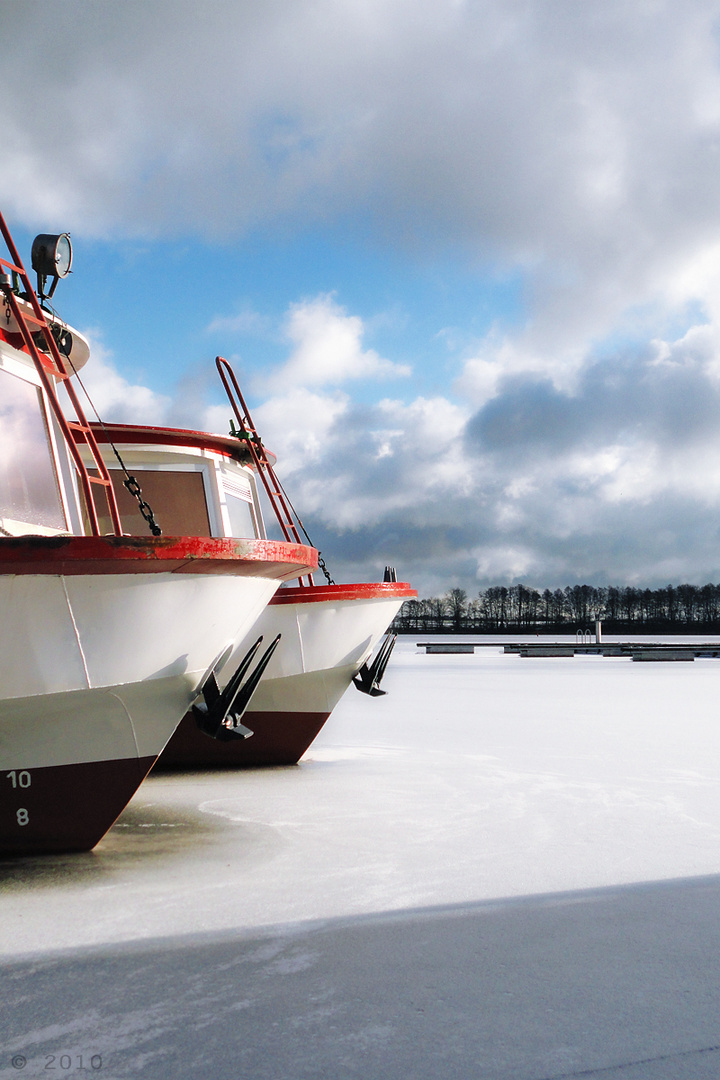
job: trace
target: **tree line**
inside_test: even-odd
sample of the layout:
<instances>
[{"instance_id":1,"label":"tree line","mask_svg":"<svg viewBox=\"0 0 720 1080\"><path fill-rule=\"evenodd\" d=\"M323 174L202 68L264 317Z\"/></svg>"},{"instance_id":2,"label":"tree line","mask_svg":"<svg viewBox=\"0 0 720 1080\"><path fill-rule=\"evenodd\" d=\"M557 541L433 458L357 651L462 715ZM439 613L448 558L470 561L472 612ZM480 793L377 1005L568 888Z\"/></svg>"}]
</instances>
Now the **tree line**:
<instances>
[{"instance_id":1,"label":"tree line","mask_svg":"<svg viewBox=\"0 0 720 1080\"><path fill-rule=\"evenodd\" d=\"M441 597L406 600L391 627L398 633L441 632L463 633L552 632L593 629L595 621L600 618L607 633L639 632L720 632L720 584L695 585L685 584L654 589L630 587L576 585L554 590L540 590L519 584L511 586L492 586L471 598L462 588L452 588Z\"/></svg>"}]
</instances>

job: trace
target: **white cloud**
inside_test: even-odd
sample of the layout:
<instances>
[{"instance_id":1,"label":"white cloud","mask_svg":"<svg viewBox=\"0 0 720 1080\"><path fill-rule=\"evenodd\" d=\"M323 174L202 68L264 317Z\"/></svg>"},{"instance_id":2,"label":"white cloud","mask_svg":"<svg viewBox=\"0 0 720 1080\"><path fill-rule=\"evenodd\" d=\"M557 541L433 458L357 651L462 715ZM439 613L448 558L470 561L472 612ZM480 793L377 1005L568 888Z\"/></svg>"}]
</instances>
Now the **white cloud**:
<instances>
[{"instance_id":1,"label":"white cloud","mask_svg":"<svg viewBox=\"0 0 720 1080\"><path fill-rule=\"evenodd\" d=\"M297 471L303 472L313 470L333 447L332 433L334 426L348 412L349 400L344 394L321 395L300 387L292 388L270 399L253 411L253 417L264 443L279 456L280 470L285 474Z\"/></svg>"},{"instance_id":2,"label":"white cloud","mask_svg":"<svg viewBox=\"0 0 720 1080\"><path fill-rule=\"evenodd\" d=\"M129 383L116 369L112 353L104 347L99 332L90 330L83 332L90 344L91 362L81 371L80 376L92 403L79 391L80 401L88 420L95 420L95 409L103 421L123 423L160 425L166 421L172 404L172 398L157 393L147 386Z\"/></svg>"},{"instance_id":3,"label":"white cloud","mask_svg":"<svg viewBox=\"0 0 720 1080\"><path fill-rule=\"evenodd\" d=\"M191 231L224 238L269 225L292 231L361 215L363 231L377 244L430 256L456 250L526 274L532 320L519 347L542 362L571 365L631 307L717 298L720 203L715 149L720 132L720 68L716 51L718 0L586 0L482 0L468 5L445 0L388 0L359 4L346 0L203 4L202 18L187 0L88 5L85 0L49 5L27 0L3 8L4 131L0 197L3 208L33 224L52 218L80 231L168 235ZM32 94L24 94L27 70L34 71ZM83 56L81 65L58 61L67 56Z\"/></svg>"},{"instance_id":4,"label":"white cloud","mask_svg":"<svg viewBox=\"0 0 720 1080\"><path fill-rule=\"evenodd\" d=\"M409 376L409 367L393 363L383 358L373 349L364 349L362 343L364 328L362 318L347 313L330 295L321 295L316 298L293 305L288 316L285 330L287 338L292 344L292 352L287 362L266 381L277 389L292 386L319 387L330 385L335 386L348 380L359 379L379 379Z\"/></svg>"},{"instance_id":5,"label":"white cloud","mask_svg":"<svg viewBox=\"0 0 720 1080\"><path fill-rule=\"evenodd\" d=\"M498 546L481 550L476 554L478 579L490 581L526 580L528 575L533 573L536 568L535 560L532 551L515 548Z\"/></svg>"},{"instance_id":6,"label":"white cloud","mask_svg":"<svg viewBox=\"0 0 720 1080\"><path fill-rule=\"evenodd\" d=\"M322 396L303 390L270 400L256 411L264 440L278 455L278 473L292 486L294 503L316 516L327 526L340 531L373 527L398 514L406 515L408 521L421 520L429 509L468 493L468 472L463 466L462 432L467 413L443 399L417 399L409 404L386 400L366 409L353 405L346 395Z\"/></svg>"}]
</instances>

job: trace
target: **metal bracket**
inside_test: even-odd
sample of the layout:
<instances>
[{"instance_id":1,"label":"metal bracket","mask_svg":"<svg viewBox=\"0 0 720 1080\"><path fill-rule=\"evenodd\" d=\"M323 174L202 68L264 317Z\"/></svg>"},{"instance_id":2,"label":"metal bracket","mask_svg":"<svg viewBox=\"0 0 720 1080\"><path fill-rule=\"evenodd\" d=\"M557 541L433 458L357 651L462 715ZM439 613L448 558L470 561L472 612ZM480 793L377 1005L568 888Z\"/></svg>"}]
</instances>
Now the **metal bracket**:
<instances>
[{"instance_id":1,"label":"metal bracket","mask_svg":"<svg viewBox=\"0 0 720 1080\"><path fill-rule=\"evenodd\" d=\"M214 669L209 673L199 690L205 700L191 706L198 728L207 735L220 741L248 738L254 733L240 722L281 637L279 633L266 650L250 675L243 681L263 640L261 635L248 651L224 689L220 691Z\"/></svg>"}]
</instances>

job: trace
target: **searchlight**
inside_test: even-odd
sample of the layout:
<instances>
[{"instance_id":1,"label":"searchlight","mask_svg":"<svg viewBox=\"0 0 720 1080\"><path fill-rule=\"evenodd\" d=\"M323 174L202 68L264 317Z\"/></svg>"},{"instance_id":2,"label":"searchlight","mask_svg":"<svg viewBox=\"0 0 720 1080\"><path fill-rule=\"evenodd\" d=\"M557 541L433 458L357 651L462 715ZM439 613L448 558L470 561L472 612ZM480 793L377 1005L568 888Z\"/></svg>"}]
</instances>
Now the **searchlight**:
<instances>
[{"instance_id":1,"label":"searchlight","mask_svg":"<svg viewBox=\"0 0 720 1080\"><path fill-rule=\"evenodd\" d=\"M69 233L61 234L39 234L33 241L31 253L32 267L37 272L38 294L41 299L51 299L59 279L65 277L71 272L72 260L72 247ZM46 292L47 278L52 278L50 290Z\"/></svg>"}]
</instances>

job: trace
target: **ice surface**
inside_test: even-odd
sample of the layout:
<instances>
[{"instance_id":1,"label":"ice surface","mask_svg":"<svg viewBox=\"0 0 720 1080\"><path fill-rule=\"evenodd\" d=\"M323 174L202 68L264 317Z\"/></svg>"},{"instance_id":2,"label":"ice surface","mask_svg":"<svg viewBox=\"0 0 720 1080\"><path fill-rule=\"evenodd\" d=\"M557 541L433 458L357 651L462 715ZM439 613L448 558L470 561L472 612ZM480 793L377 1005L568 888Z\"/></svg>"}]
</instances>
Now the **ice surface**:
<instances>
[{"instance_id":1,"label":"ice surface","mask_svg":"<svg viewBox=\"0 0 720 1080\"><path fill-rule=\"evenodd\" d=\"M720 725L717 714L720 660L638 665L625 658L586 657L529 659L503 654L500 646L477 648L475 655L427 655L415 646L425 635L399 640L384 685L389 695L373 700L350 689L301 765L291 769L150 776L104 841L89 855L13 860L0 863L0 932L5 956L206 931L239 930L345 916L720 873Z\"/></svg>"}]
</instances>

